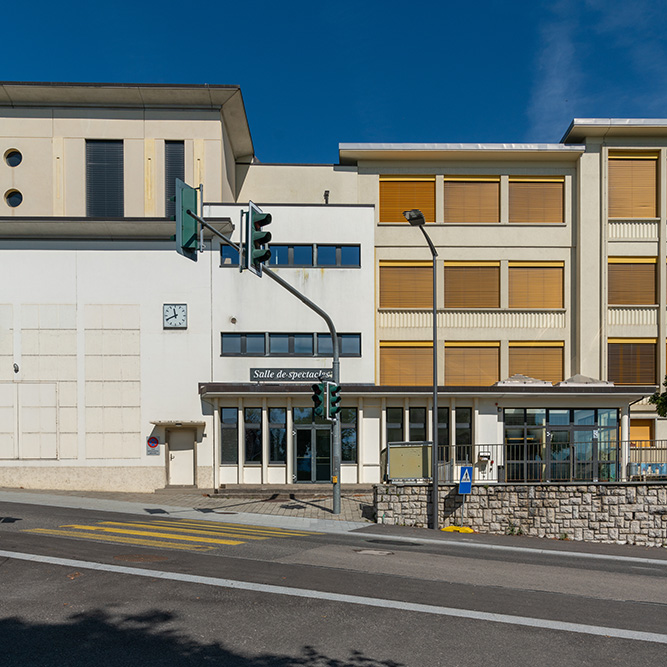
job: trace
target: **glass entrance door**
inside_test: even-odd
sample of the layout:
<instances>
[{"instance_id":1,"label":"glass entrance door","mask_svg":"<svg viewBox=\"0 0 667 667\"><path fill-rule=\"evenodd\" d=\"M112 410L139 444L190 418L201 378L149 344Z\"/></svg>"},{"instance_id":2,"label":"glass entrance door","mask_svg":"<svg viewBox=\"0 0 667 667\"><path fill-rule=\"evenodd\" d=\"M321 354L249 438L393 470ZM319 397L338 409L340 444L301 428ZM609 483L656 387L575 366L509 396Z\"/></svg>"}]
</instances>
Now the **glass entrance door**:
<instances>
[{"instance_id":1,"label":"glass entrance door","mask_svg":"<svg viewBox=\"0 0 667 667\"><path fill-rule=\"evenodd\" d=\"M294 473L296 482L312 483L317 482L331 482L331 428L318 420L317 424L313 419L313 408L294 408L295 447L295 460Z\"/></svg>"}]
</instances>

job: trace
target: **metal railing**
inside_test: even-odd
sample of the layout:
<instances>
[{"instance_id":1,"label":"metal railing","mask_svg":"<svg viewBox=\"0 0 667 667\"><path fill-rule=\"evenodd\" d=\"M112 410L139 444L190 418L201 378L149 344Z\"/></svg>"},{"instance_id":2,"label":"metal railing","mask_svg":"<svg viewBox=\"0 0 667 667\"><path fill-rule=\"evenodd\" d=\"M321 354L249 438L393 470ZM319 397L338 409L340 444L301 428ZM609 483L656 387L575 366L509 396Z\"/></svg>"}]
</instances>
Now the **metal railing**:
<instances>
[{"instance_id":1,"label":"metal railing","mask_svg":"<svg viewBox=\"0 0 667 667\"><path fill-rule=\"evenodd\" d=\"M635 441L600 443L573 443L568 446L535 442L519 442L499 444L458 444L439 448L439 461L438 478L441 483L458 483L462 466L473 466L473 483L510 483L515 484L544 483L548 484L628 481L637 480L667 479L667 440ZM384 478L390 481L430 480L430 443L425 442L390 443L382 455Z\"/></svg>"}]
</instances>

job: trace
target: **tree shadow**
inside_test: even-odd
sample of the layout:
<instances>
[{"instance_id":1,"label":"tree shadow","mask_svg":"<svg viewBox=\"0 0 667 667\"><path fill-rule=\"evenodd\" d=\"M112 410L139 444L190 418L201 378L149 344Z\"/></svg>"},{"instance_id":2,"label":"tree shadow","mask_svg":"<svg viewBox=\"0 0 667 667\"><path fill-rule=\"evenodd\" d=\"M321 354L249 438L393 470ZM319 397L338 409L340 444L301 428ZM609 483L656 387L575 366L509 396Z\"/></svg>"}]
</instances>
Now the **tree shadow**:
<instances>
[{"instance_id":1,"label":"tree shadow","mask_svg":"<svg viewBox=\"0 0 667 667\"><path fill-rule=\"evenodd\" d=\"M176 618L174 614L157 610L137 615L114 616L101 609L71 615L64 623L28 623L15 617L0 620L0 637L3 637L2 665L29 665L33 667L64 667L90 665L99 665L105 667L125 667L136 664L146 667L168 666L197 667L204 665L223 665L227 667L406 667L401 663L390 661L379 661L366 656L360 651L353 651L343 660L327 656L314 646L304 645L298 655L280 655L268 652L258 655L242 655L227 648L220 642L198 642L180 632L168 627Z\"/></svg>"}]
</instances>

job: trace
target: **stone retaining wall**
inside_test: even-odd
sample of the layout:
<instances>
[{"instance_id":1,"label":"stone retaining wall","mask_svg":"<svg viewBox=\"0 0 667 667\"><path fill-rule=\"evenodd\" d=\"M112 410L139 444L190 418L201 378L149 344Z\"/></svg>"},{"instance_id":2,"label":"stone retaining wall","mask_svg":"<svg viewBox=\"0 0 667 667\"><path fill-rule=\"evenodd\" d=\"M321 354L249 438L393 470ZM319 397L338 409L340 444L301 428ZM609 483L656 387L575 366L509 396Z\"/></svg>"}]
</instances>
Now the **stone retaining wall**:
<instances>
[{"instance_id":1,"label":"stone retaining wall","mask_svg":"<svg viewBox=\"0 0 667 667\"><path fill-rule=\"evenodd\" d=\"M551 538L667 547L667 483L625 483L621 484L560 485L475 485L465 500L465 518L461 525L461 508L463 497L457 493L457 485L441 485L439 490L440 506L440 526L466 525L481 533L524 535ZM431 511L431 490L429 484L386 484L374 486L374 505L378 523L427 527Z\"/></svg>"}]
</instances>

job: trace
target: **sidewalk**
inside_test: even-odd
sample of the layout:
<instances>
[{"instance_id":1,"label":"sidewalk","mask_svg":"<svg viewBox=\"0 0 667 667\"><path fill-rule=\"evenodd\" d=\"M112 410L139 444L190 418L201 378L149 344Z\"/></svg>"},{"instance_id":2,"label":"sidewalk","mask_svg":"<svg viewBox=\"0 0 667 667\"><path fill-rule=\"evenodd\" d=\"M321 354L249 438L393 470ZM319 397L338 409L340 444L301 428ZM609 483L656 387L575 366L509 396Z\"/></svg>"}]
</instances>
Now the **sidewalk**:
<instances>
[{"instance_id":1,"label":"sidewalk","mask_svg":"<svg viewBox=\"0 0 667 667\"><path fill-rule=\"evenodd\" d=\"M334 515L332 511L333 495L314 495L302 498L282 495L275 498L256 499L236 497L225 497L199 489L162 489L154 493L99 492L87 491L33 490L10 488L0 488L0 502L7 502L33 504L84 509L155 515L162 514L184 518L194 518L239 523L319 530L323 532L346 532L374 524L373 516L372 495L367 493L342 493L340 515Z\"/></svg>"}]
</instances>

